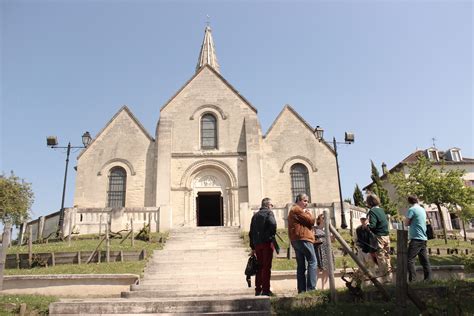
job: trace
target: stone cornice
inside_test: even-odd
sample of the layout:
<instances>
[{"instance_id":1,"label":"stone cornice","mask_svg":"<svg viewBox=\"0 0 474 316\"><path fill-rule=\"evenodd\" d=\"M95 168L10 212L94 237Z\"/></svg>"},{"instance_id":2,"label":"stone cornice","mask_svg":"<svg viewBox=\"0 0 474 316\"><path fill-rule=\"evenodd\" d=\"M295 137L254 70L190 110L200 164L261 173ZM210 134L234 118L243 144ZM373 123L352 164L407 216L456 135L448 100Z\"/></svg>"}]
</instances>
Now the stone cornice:
<instances>
[{"instance_id":1,"label":"stone cornice","mask_svg":"<svg viewBox=\"0 0 474 316\"><path fill-rule=\"evenodd\" d=\"M171 156L173 158L193 158L212 157L241 157L246 156L246 152L220 152L208 151L204 151L202 152L190 152L176 153L172 153Z\"/></svg>"}]
</instances>

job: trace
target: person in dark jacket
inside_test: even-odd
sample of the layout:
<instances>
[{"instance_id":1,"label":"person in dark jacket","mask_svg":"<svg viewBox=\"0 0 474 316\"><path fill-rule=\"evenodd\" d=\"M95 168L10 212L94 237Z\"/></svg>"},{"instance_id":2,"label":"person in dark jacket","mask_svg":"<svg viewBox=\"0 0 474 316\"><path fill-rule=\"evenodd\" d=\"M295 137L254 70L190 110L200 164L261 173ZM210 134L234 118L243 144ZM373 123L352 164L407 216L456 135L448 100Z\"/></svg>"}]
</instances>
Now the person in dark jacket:
<instances>
[{"instance_id":1,"label":"person in dark jacket","mask_svg":"<svg viewBox=\"0 0 474 316\"><path fill-rule=\"evenodd\" d=\"M372 242L372 234L369 229L366 215L360 216L361 225L356 228L355 233L354 240L357 247L358 251L357 255L360 261L368 268L371 273L375 275L375 270L376 260L375 253L377 249Z\"/></svg>"},{"instance_id":2,"label":"person in dark jacket","mask_svg":"<svg viewBox=\"0 0 474 316\"><path fill-rule=\"evenodd\" d=\"M277 227L274 215L271 209L273 206L270 198L264 198L261 203L261 207L253 216L251 222L249 234L250 244L252 251L256 256L259 264L259 269L256 275L255 284L256 284L255 291L256 296L262 295L271 296L270 285L271 271L274 247L273 245L273 241L275 237Z\"/></svg>"},{"instance_id":3,"label":"person in dark jacket","mask_svg":"<svg viewBox=\"0 0 474 316\"><path fill-rule=\"evenodd\" d=\"M378 269L378 276L381 276L384 283L390 282L391 280L390 244L389 230L387 217L384 209L380 207L380 200L376 194L369 194L366 199L366 202L370 209L368 213L369 221L368 226L377 239L377 249L376 254Z\"/></svg>"}]
</instances>

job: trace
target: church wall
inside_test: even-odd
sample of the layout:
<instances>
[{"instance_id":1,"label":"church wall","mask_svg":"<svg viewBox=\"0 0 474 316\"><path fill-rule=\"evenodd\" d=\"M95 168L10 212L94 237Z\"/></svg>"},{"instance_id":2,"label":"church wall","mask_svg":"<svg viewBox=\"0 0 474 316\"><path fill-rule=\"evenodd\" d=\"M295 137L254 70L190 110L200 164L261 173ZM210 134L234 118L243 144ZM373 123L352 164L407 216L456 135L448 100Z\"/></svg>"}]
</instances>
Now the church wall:
<instances>
[{"instance_id":1,"label":"church wall","mask_svg":"<svg viewBox=\"0 0 474 316\"><path fill-rule=\"evenodd\" d=\"M244 120L246 116L252 116L256 118L256 113L250 109L248 105L241 100L231 89L208 68L204 68L162 111L162 115L165 114L173 121L172 134L172 153L187 153L202 154L216 152L245 152ZM200 147L200 117L206 113L211 113L217 118L218 142L218 148L215 150L208 150L202 151Z\"/></svg>"},{"instance_id":2,"label":"church wall","mask_svg":"<svg viewBox=\"0 0 474 316\"><path fill-rule=\"evenodd\" d=\"M190 196L186 197L186 193L182 190L186 184L181 182L184 174L189 167L198 162L208 160L221 162L229 168L236 179L234 196L231 200L233 210L238 211L241 202L248 202L248 178L246 150L247 140L245 120L252 120L256 126L252 129L259 131L257 115L249 106L214 73L207 68L203 68L200 73L183 88L162 110L160 116L168 122L167 127L158 126L158 165L157 176L158 188L168 186L164 184L159 184L164 172L170 172L163 178L168 180L171 192L168 204L161 195L166 194L164 189L157 189L157 200L170 205L172 212L172 227L190 219L186 219L185 209L189 203ZM207 113L213 114L217 120L217 149L202 150L200 137L201 117ZM163 142L159 139L165 132L170 141ZM169 164L169 168L164 168L165 164ZM169 157L164 157L163 152Z\"/></svg>"},{"instance_id":3,"label":"church wall","mask_svg":"<svg viewBox=\"0 0 474 316\"><path fill-rule=\"evenodd\" d=\"M339 200L337 180L337 173L334 154L327 146L317 140L311 130L296 117L290 110L286 108L274 124L271 130L263 141L263 167L264 195L272 198L274 205L280 206L292 202L291 183L290 169L293 164L297 163L301 163L307 167L309 173L309 177L311 194L311 202L316 203L330 203Z\"/></svg>"},{"instance_id":4,"label":"church wall","mask_svg":"<svg viewBox=\"0 0 474 316\"><path fill-rule=\"evenodd\" d=\"M74 201L74 206L82 208L99 207L107 207L108 174L111 168L117 166L123 167L127 173L125 207L139 207L150 206L153 202L153 189L145 188L152 183L152 179L146 177L147 169L153 168L153 164L147 163L153 156L153 150L154 142L147 137L126 111L122 110L83 153L78 159L77 166L76 187Z\"/></svg>"}]
</instances>

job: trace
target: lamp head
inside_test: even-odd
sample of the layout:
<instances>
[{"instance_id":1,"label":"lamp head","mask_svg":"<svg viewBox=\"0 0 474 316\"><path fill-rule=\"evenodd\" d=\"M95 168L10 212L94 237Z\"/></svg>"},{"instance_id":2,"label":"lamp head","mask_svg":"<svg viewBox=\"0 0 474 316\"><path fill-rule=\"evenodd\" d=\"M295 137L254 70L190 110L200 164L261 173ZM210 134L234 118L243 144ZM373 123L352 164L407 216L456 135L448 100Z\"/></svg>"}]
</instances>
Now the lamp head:
<instances>
[{"instance_id":1,"label":"lamp head","mask_svg":"<svg viewBox=\"0 0 474 316\"><path fill-rule=\"evenodd\" d=\"M355 138L354 133L350 132L345 132L345 142L349 144L354 142L355 140Z\"/></svg>"},{"instance_id":2,"label":"lamp head","mask_svg":"<svg viewBox=\"0 0 474 316\"><path fill-rule=\"evenodd\" d=\"M55 136L48 136L47 139L47 146L54 147L52 146L57 146L58 144L57 137Z\"/></svg>"},{"instance_id":3,"label":"lamp head","mask_svg":"<svg viewBox=\"0 0 474 316\"><path fill-rule=\"evenodd\" d=\"M319 126L317 126L314 131L314 133L317 139L320 141L323 139L324 131L324 129Z\"/></svg>"},{"instance_id":4,"label":"lamp head","mask_svg":"<svg viewBox=\"0 0 474 316\"><path fill-rule=\"evenodd\" d=\"M87 130L82 136L82 142L84 146L85 147L89 147L87 146L91 144L92 139L89 132Z\"/></svg>"}]
</instances>

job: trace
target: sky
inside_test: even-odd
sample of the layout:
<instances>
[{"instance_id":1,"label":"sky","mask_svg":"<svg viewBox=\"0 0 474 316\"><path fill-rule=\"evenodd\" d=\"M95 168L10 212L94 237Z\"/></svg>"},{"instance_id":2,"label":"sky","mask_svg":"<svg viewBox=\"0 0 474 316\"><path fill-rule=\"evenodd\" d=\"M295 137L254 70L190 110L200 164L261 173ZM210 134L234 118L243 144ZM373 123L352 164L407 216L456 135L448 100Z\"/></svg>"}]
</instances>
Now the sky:
<instances>
[{"instance_id":1,"label":"sky","mask_svg":"<svg viewBox=\"0 0 474 316\"><path fill-rule=\"evenodd\" d=\"M46 147L46 136L56 135L61 145L81 145L81 135L87 130L94 137L123 105L127 105L149 133L154 136L160 108L193 76L208 15L223 76L256 108L264 135L286 103L290 105L313 127L323 126L326 140L344 141L344 131L355 133L355 144L338 146L343 198L351 197L356 184L362 187L370 183L370 160L379 166L384 162L391 168L412 152L435 145L441 150L459 146L464 157L473 157L473 3L469 1L234 1L85 0L51 1L0 0L0 58L0 172L13 172L32 184L35 200L32 209L32 219L60 210L66 151ZM71 155L68 173L65 206L73 206L76 156L80 152L76 149Z\"/></svg>"}]
</instances>

